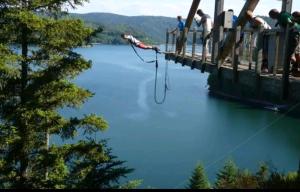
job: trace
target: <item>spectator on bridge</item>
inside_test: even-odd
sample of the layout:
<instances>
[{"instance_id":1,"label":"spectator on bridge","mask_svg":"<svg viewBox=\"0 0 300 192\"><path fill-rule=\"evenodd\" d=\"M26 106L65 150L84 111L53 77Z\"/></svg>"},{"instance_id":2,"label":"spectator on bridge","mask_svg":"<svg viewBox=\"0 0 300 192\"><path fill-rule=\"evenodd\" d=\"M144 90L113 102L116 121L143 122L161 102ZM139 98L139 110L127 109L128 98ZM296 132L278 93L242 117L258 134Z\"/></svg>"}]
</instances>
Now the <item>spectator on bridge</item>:
<instances>
[{"instance_id":1,"label":"spectator on bridge","mask_svg":"<svg viewBox=\"0 0 300 192\"><path fill-rule=\"evenodd\" d=\"M258 36L258 32L257 30L254 34L254 38L253 43L254 46L256 51L255 50L256 54L258 50L263 49L263 55L262 72L267 73L268 73L268 50L269 40L268 36ZM246 17L249 23L251 28L256 29L256 30L261 28L261 26L264 30L268 30L272 28L271 27L265 20L260 17L256 16L254 16L252 11L248 10L246 13ZM261 39L257 38L259 37L264 37Z\"/></svg>"},{"instance_id":2,"label":"spectator on bridge","mask_svg":"<svg viewBox=\"0 0 300 192\"><path fill-rule=\"evenodd\" d=\"M234 10L233 9L229 9L228 12L231 12L233 14L232 19L232 27L234 28L237 23L238 18L235 14L234 16Z\"/></svg>"},{"instance_id":3,"label":"spectator on bridge","mask_svg":"<svg viewBox=\"0 0 300 192\"><path fill-rule=\"evenodd\" d=\"M203 48L205 49L205 53L206 55L204 56L207 61L207 55L209 52L210 42L210 38L213 26L213 22L211 18L208 14L205 14L200 8L197 12L197 15L200 16L200 19L199 19L195 17L195 20L198 27L200 27L202 24L203 32L202 36L203 42Z\"/></svg>"},{"instance_id":4,"label":"spectator on bridge","mask_svg":"<svg viewBox=\"0 0 300 192\"><path fill-rule=\"evenodd\" d=\"M299 25L300 23L300 12L298 11L296 11L292 13L292 15L294 22L298 23Z\"/></svg>"},{"instance_id":5,"label":"spectator on bridge","mask_svg":"<svg viewBox=\"0 0 300 192\"><path fill-rule=\"evenodd\" d=\"M286 12L280 12L276 9L272 9L269 13L269 16L273 19L277 20L277 22L276 27L278 24L281 28L286 29L284 28L289 27L289 34L290 32L289 38L289 42L288 55L291 60L292 66L292 75L297 77L300 76L300 72L298 68L300 64L300 23L299 25L296 21L295 23L295 17L297 21L297 13L294 13L294 19L293 17L290 13Z\"/></svg>"},{"instance_id":6,"label":"spectator on bridge","mask_svg":"<svg viewBox=\"0 0 300 192\"><path fill-rule=\"evenodd\" d=\"M179 34L176 38L176 52L180 52L180 50L177 50L179 42L183 34L184 28L185 28L185 24L182 20L182 16L177 16L177 19L178 23L177 28L176 28L170 32L174 34L179 31Z\"/></svg>"},{"instance_id":7,"label":"spectator on bridge","mask_svg":"<svg viewBox=\"0 0 300 192\"><path fill-rule=\"evenodd\" d=\"M237 25L238 15L237 17L234 13L234 10L232 9L227 9L229 10L227 11L232 13L232 28L228 29L224 29L224 39L226 39L229 34L230 33L234 32L233 30ZM240 36L240 41L238 43L239 46L243 41L244 39L244 33L245 32L241 31ZM225 59L227 63L228 61L229 63L232 62L231 59L231 57L228 57Z\"/></svg>"},{"instance_id":8,"label":"spectator on bridge","mask_svg":"<svg viewBox=\"0 0 300 192\"><path fill-rule=\"evenodd\" d=\"M136 47L143 49L151 49L157 51L155 52L159 52L160 51L158 47L150 45L147 45L142 42L131 35L127 34L121 34L121 37L126 40L129 40L127 41Z\"/></svg>"}]
</instances>

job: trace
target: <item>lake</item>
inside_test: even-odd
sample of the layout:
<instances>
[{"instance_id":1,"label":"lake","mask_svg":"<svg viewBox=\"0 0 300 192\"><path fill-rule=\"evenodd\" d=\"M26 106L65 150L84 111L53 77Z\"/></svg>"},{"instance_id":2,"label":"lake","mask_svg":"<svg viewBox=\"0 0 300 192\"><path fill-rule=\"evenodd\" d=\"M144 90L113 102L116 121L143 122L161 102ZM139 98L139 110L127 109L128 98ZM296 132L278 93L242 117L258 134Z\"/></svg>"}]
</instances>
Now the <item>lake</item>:
<instances>
[{"instance_id":1,"label":"lake","mask_svg":"<svg viewBox=\"0 0 300 192\"><path fill-rule=\"evenodd\" d=\"M143 179L142 188L152 187L157 188L184 188L196 164L200 162L205 166L206 172L211 182L214 183L216 174L227 159L233 159L240 168L247 168L252 171L256 171L260 162L264 161L275 167L280 171L297 171L300 154L300 119L290 117L280 113L251 107L238 102L230 101L210 96L207 84L208 74L202 74L197 70L192 70L179 64L169 63L170 89L167 94L166 102L162 105L157 105L153 100L155 69L154 64L144 64L136 56L130 46L97 45L91 48L81 48L76 50L86 58L93 61L93 67L79 76L76 80L77 84L94 92L95 96L91 99L79 110L68 110L67 115L79 115L93 113L101 115L109 122L110 128L105 132L96 136L100 139L109 138L108 144L113 150L113 154L118 156L120 160L125 160L128 167L136 169L133 173L129 175L128 179ZM158 95L162 97L165 61L163 55L160 55L158 87ZM154 59L155 54L151 51L138 50L140 54L148 60Z\"/></svg>"}]
</instances>

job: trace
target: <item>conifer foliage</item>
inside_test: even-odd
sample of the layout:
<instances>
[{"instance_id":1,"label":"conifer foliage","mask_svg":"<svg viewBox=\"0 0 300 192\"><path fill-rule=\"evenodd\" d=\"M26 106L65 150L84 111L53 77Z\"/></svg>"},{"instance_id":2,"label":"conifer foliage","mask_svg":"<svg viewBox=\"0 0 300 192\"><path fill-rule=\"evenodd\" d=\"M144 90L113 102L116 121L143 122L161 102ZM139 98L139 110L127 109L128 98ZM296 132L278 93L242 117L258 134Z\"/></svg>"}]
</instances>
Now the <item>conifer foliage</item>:
<instances>
[{"instance_id":1,"label":"conifer foliage","mask_svg":"<svg viewBox=\"0 0 300 192\"><path fill-rule=\"evenodd\" d=\"M107 188L116 187L120 178L133 171L123 166L123 161L113 156L105 141L97 141L89 137L90 134L105 130L108 126L104 119L94 114L78 117L67 118L59 114L58 110L67 107L75 108L79 107L89 98L93 96L91 92L75 85L72 81L77 75L91 67L91 63L75 52L74 48L83 45L85 41L93 32L90 28L86 28L82 21L60 16L65 8L74 8L88 0L0 0L0 7L0 188ZM84 139L77 143L61 145L49 145L49 136L54 135L60 136L63 140L74 139L79 131L84 134Z\"/></svg>"},{"instance_id":2,"label":"conifer foliage","mask_svg":"<svg viewBox=\"0 0 300 192\"><path fill-rule=\"evenodd\" d=\"M200 164L198 164L194 170L192 175L189 181L188 189L210 189L210 184L205 173L203 166Z\"/></svg>"}]
</instances>

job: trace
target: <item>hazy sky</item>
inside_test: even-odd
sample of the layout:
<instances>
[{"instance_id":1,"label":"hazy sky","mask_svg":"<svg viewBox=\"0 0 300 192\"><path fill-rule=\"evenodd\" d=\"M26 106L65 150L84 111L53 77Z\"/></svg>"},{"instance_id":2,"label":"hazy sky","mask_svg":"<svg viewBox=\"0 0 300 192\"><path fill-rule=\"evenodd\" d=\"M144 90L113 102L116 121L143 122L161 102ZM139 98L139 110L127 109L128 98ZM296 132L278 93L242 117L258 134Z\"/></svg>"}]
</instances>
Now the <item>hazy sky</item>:
<instances>
[{"instance_id":1,"label":"hazy sky","mask_svg":"<svg viewBox=\"0 0 300 192\"><path fill-rule=\"evenodd\" d=\"M187 15L192 2L192 0L134 0L90 0L90 3L86 3L83 7L80 7L76 10L70 11L78 13L99 12L106 12L130 16L144 15L176 17L177 15L181 15L185 18ZM277 0L260 0L259 4L255 11L255 14L260 15L267 15L269 10L273 8L281 9L281 2ZM242 8L245 1L243 0L225 0L225 10L231 8L238 14ZM212 16L214 11L214 0L202 0L199 7ZM299 0L294 0L293 6L293 10L300 10L300 5Z\"/></svg>"}]
</instances>

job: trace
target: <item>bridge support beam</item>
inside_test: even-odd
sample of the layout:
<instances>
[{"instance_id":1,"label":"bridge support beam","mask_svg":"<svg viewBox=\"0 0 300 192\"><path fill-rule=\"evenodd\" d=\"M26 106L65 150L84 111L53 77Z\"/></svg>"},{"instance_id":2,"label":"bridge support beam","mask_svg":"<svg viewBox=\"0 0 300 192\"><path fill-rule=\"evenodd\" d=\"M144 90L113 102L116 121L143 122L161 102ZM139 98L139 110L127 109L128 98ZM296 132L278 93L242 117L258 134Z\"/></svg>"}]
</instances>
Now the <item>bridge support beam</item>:
<instances>
[{"instance_id":1,"label":"bridge support beam","mask_svg":"<svg viewBox=\"0 0 300 192\"><path fill-rule=\"evenodd\" d=\"M282 0L282 11L287 11L285 12L291 13L292 12L292 8L293 0Z\"/></svg>"},{"instance_id":2,"label":"bridge support beam","mask_svg":"<svg viewBox=\"0 0 300 192\"><path fill-rule=\"evenodd\" d=\"M246 11L251 10L249 11L254 11L259 1L260 0L247 0L243 8L238 17L237 22L237 26L236 24L235 29L236 31L236 27L239 26L240 26L242 30L247 22L246 15ZM234 39L235 34L233 33L229 33L225 40L224 45L218 55L217 59L221 60L219 62L223 63L225 59L231 52L235 42L235 37Z\"/></svg>"},{"instance_id":3,"label":"bridge support beam","mask_svg":"<svg viewBox=\"0 0 300 192\"><path fill-rule=\"evenodd\" d=\"M188 32L191 26L195 15L197 11L199 5L201 1L202 0L193 0L193 2L190 9L188 16L185 23L185 32L187 33L182 33L182 34L180 38L180 42L178 43L178 47L176 49L178 53L178 55L181 51L186 41L186 36L184 35L189 33Z\"/></svg>"},{"instance_id":4,"label":"bridge support beam","mask_svg":"<svg viewBox=\"0 0 300 192\"><path fill-rule=\"evenodd\" d=\"M224 0L215 0L215 5L214 22L214 27L215 25L213 32L213 37L212 54L212 63L217 64L218 64L217 59L217 58L219 51L220 44L223 38L223 28L221 24L221 15L224 9Z\"/></svg>"}]
</instances>

